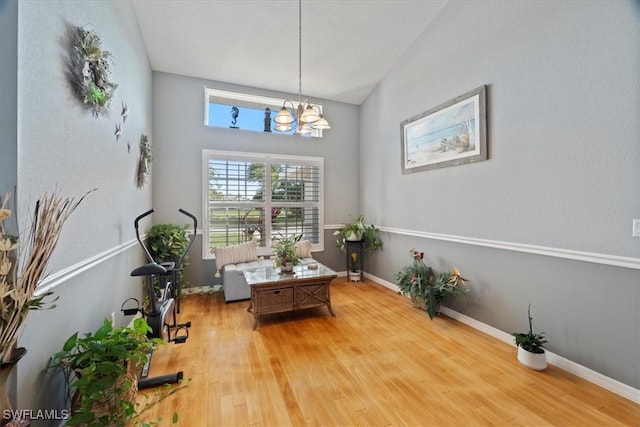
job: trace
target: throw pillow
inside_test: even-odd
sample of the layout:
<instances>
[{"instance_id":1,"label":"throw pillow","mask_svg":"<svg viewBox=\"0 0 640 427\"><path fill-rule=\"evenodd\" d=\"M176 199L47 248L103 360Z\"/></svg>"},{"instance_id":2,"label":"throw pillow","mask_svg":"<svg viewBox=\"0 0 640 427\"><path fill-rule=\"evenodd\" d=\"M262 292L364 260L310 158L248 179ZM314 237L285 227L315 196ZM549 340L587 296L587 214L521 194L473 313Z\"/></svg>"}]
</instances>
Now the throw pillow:
<instances>
[{"instance_id":1,"label":"throw pillow","mask_svg":"<svg viewBox=\"0 0 640 427\"><path fill-rule=\"evenodd\" d=\"M304 240L297 242L295 246L297 256L300 258L307 258L312 257L311 250L311 242L307 240Z\"/></svg>"},{"instance_id":2,"label":"throw pillow","mask_svg":"<svg viewBox=\"0 0 640 427\"><path fill-rule=\"evenodd\" d=\"M249 261L253 261L257 259L256 250L257 244L253 241L246 243L224 247L214 247L214 253L216 261L216 267L217 269L215 277L220 277L219 270L228 264L232 264Z\"/></svg>"}]
</instances>

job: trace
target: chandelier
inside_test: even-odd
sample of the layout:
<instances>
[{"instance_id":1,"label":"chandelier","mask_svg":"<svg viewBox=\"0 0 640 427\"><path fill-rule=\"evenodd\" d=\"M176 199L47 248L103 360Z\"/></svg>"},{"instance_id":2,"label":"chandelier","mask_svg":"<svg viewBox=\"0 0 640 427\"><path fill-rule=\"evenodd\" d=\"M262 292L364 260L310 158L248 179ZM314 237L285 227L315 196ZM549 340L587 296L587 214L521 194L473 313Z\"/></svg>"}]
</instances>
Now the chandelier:
<instances>
[{"instance_id":1,"label":"chandelier","mask_svg":"<svg viewBox=\"0 0 640 427\"><path fill-rule=\"evenodd\" d=\"M330 125L321 113L320 107L309 103L307 99L302 101L302 35L302 0L299 0L299 14L298 51L299 57L298 66L298 103L297 108L291 100L285 100L282 107L274 119L275 123L275 130L284 132L292 130L294 121L297 123L296 134L304 135L309 134L314 130L319 130L330 129ZM290 105L288 108L287 103Z\"/></svg>"}]
</instances>

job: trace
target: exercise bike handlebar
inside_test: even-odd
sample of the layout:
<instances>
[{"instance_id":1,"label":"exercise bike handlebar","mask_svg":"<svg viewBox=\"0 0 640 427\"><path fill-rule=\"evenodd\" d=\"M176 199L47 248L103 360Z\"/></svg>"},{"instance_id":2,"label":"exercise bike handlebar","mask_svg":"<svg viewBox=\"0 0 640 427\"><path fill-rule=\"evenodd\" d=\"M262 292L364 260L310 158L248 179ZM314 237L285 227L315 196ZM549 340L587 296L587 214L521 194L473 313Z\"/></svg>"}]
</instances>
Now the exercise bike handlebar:
<instances>
[{"instance_id":1,"label":"exercise bike handlebar","mask_svg":"<svg viewBox=\"0 0 640 427\"><path fill-rule=\"evenodd\" d=\"M139 221L145 217L155 212L155 209L152 208L135 218L134 223L135 230L137 239L140 244L144 250L147 257L148 261L152 263L155 262L149 251L144 243L143 243L139 233ZM183 214L187 216L192 220L193 224L193 233L189 243L182 255L178 263L178 266L181 266L183 261L195 239L195 236L197 232L197 218L192 214L185 210L181 208L177 210Z\"/></svg>"},{"instance_id":2,"label":"exercise bike handlebar","mask_svg":"<svg viewBox=\"0 0 640 427\"><path fill-rule=\"evenodd\" d=\"M194 228L194 233L197 228L197 218L192 214L181 208L177 210L179 211L179 212L187 216L192 219Z\"/></svg>"},{"instance_id":3,"label":"exercise bike handlebar","mask_svg":"<svg viewBox=\"0 0 640 427\"><path fill-rule=\"evenodd\" d=\"M138 224L140 220L149 215L155 212L153 208L149 210L138 216L134 221L134 225L135 229L136 237L138 241L144 250L146 255L149 262L155 262L153 258L148 250L142 241L139 234L139 228Z\"/></svg>"},{"instance_id":4,"label":"exercise bike handlebar","mask_svg":"<svg viewBox=\"0 0 640 427\"><path fill-rule=\"evenodd\" d=\"M153 208L149 210L136 217L134 221L134 225L137 231L139 221L145 217L155 212L155 208L154 210Z\"/></svg>"},{"instance_id":5,"label":"exercise bike handlebar","mask_svg":"<svg viewBox=\"0 0 640 427\"><path fill-rule=\"evenodd\" d=\"M179 261L178 266L182 266L183 261L187 254L195 239L195 238L197 231L197 218L192 214L181 208L179 208L178 211L183 214L187 216L192 220L193 224L193 233L189 243L187 247L183 253Z\"/></svg>"}]
</instances>

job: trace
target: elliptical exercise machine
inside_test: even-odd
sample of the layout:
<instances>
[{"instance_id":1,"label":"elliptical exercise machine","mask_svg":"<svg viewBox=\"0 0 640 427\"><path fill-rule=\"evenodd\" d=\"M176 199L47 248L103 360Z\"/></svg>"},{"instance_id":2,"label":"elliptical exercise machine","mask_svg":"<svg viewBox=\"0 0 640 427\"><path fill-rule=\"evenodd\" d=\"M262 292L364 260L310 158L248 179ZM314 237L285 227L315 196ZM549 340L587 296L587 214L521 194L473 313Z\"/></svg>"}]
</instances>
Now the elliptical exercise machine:
<instances>
[{"instance_id":1,"label":"elliptical exercise machine","mask_svg":"<svg viewBox=\"0 0 640 427\"><path fill-rule=\"evenodd\" d=\"M189 243L177 262L164 262L160 264L156 263L145 244L140 237L138 224L140 220L153 213L155 209L151 209L136 218L134 222L137 240L143 249L149 262L133 270L130 276L146 278L149 301L149 309L148 313L136 298L129 298L122 303L121 311L127 316L139 313L145 318L152 331L148 334L150 338L159 338L169 343L182 344L188 339L191 322L177 323L176 313L180 312L181 282L181 275L183 262L195 238L197 227L197 218L183 209L177 210L191 219L193 223L193 230ZM138 381L138 388L142 389L178 382L184 377L182 371L150 378L148 376L153 349L149 354ZM133 302L137 305L131 309L125 307L129 302ZM160 285L159 293L156 290L154 284L156 279Z\"/></svg>"}]
</instances>

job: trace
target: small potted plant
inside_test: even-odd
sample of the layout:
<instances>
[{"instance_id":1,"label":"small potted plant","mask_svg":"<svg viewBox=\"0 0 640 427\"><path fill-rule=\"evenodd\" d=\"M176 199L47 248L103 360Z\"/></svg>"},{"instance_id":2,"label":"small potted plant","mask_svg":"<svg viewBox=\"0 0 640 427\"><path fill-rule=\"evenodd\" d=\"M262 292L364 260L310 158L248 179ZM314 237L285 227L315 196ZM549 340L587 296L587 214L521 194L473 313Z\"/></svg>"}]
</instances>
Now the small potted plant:
<instances>
[{"instance_id":1,"label":"small potted plant","mask_svg":"<svg viewBox=\"0 0 640 427\"><path fill-rule=\"evenodd\" d=\"M293 271L293 267L301 263L296 251L296 243L301 240L302 235L294 235L289 237L283 237L277 240L274 246L275 266L280 268L282 272L289 272Z\"/></svg>"},{"instance_id":2,"label":"small potted plant","mask_svg":"<svg viewBox=\"0 0 640 427\"><path fill-rule=\"evenodd\" d=\"M349 257L349 273L348 271L349 280L353 282L357 282L361 281L362 274L361 272L358 253L356 252L352 252Z\"/></svg>"},{"instance_id":3,"label":"small potted plant","mask_svg":"<svg viewBox=\"0 0 640 427\"><path fill-rule=\"evenodd\" d=\"M364 239L364 246L366 251L373 251L382 248L382 242L377 235L379 229L372 224L368 225L364 222L364 215L359 215L354 222L342 224L344 225L334 231L333 235L340 236L336 242L336 246L344 251L346 245L346 241L359 241Z\"/></svg>"},{"instance_id":4,"label":"small potted plant","mask_svg":"<svg viewBox=\"0 0 640 427\"><path fill-rule=\"evenodd\" d=\"M88 333L81 337L76 331L64 344L62 350L54 355L47 368L52 373L63 371L66 380L68 396L71 402L72 417L67 421L67 425L87 425L98 426L127 425L142 412L141 404L136 402L138 370L142 367L153 345L162 343L161 339L151 339L146 336L151 330L144 318L136 318L132 327L114 328L109 320L105 319L103 325L94 333ZM71 389L76 389L72 397Z\"/></svg>"},{"instance_id":5,"label":"small potted plant","mask_svg":"<svg viewBox=\"0 0 640 427\"><path fill-rule=\"evenodd\" d=\"M528 367L535 370L543 370L547 367L546 354L544 347L547 342L544 336L544 332L538 333L533 333L532 322L532 318L530 314L530 308L531 304L529 304L528 311L529 331L525 333L511 333L515 338L515 343L518 348L518 353L517 357L519 362Z\"/></svg>"},{"instance_id":6,"label":"small potted plant","mask_svg":"<svg viewBox=\"0 0 640 427\"><path fill-rule=\"evenodd\" d=\"M410 297L414 306L426 310L431 320L439 313L440 306L446 298L452 296L457 298L466 294L470 289L461 287L469 280L462 277L458 269L454 267L449 271L441 274L436 278L432 269L423 263L424 253L411 248L410 253L413 259L412 263L404 267L401 271L396 274L396 282L401 293Z\"/></svg>"}]
</instances>

